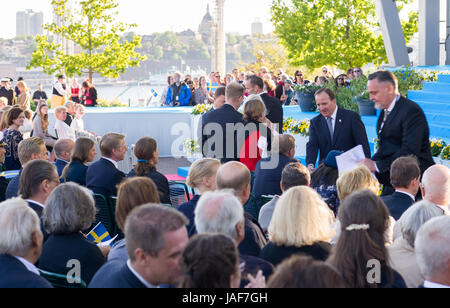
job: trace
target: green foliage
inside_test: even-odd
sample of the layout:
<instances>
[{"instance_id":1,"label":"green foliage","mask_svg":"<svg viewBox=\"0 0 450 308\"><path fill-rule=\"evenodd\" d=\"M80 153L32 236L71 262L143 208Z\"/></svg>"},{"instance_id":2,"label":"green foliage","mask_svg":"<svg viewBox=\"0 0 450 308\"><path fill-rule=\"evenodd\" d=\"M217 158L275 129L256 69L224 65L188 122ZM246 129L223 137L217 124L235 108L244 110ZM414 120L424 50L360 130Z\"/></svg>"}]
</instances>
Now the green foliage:
<instances>
[{"instance_id":1,"label":"green foliage","mask_svg":"<svg viewBox=\"0 0 450 308\"><path fill-rule=\"evenodd\" d=\"M430 144L431 152L433 157L439 157L441 154L443 150L447 145L446 142L441 139L435 139L435 138L430 140Z\"/></svg>"},{"instance_id":2,"label":"green foliage","mask_svg":"<svg viewBox=\"0 0 450 308\"><path fill-rule=\"evenodd\" d=\"M344 70L350 67L363 66L368 63L381 64L387 60L382 34L375 35L373 31L379 27L374 1L358 0L292 0L288 1L282 0L273 0L271 9L272 21L275 26L275 32L281 40L282 44L287 48L290 61L295 65L305 66L310 69L326 65L335 66ZM409 15L409 20L403 22L406 43L410 41L412 35L418 31L418 15L416 11ZM409 3L413 0L396 1L401 9L403 3Z\"/></svg>"},{"instance_id":3,"label":"green foliage","mask_svg":"<svg viewBox=\"0 0 450 308\"><path fill-rule=\"evenodd\" d=\"M322 87L312 83L308 83L310 84L298 85L297 84L294 88L294 90L297 92L301 92L307 94L315 94L318 90L322 88Z\"/></svg>"},{"instance_id":4,"label":"green foliage","mask_svg":"<svg viewBox=\"0 0 450 308\"><path fill-rule=\"evenodd\" d=\"M105 77L116 78L128 68L138 66L145 58L134 50L141 45L141 38L137 36L128 36L126 41L120 42L120 34L136 26L122 23L115 20L118 5L116 0L86 0L80 1L79 6L73 16L67 8L68 0L53 0L52 4L55 8L55 13L66 21L65 25L59 26L55 23L44 25L44 29L54 36L59 36L75 43L83 52L73 55L64 53L60 44L56 44L49 36L36 36L37 47L33 54L28 69L35 67L42 67L45 73L50 75L65 74L69 77L80 76L84 73L88 73L91 80L94 71Z\"/></svg>"},{"instance_id":5,"label":"green foliage","mask_svg":"<svg viewBox=\"0 0 450 308\"><path fill-rule=\"evenodd\" d=\"M398 81L399 91L403 96L407 97L409 90L421 90L423 86L423 83L425 79L423 73L414 70L410 67L406 67L402 69L393 72L396 77Z\"/></svg>"},{"instance_id":6,"label":"green foliage","mask_svg":"<svg viewBox=\"0 0 450 308\"><path fill-rule=\"evenodd\" d=\"M350 87L342 87L338 88L335 82L329 82L324 86L331 89L336 94L336 98L338 106L345 109L354 111L359 113L359 107L358 109L357 99L368 99L369 95L367 89L367 78L363 77L352 81Z\"/></svg>"},{"instance_id":7,"label":"green foliage","mask_svg":"<svg viewBox=\"0 0 450 308\"><path fill-rule=\"evenodd\" d=\"M98 99L98 106L101 107L128 107L128 105L124 103L117 99L111 100L102 99Z\"/></svg>"}]
</instances>

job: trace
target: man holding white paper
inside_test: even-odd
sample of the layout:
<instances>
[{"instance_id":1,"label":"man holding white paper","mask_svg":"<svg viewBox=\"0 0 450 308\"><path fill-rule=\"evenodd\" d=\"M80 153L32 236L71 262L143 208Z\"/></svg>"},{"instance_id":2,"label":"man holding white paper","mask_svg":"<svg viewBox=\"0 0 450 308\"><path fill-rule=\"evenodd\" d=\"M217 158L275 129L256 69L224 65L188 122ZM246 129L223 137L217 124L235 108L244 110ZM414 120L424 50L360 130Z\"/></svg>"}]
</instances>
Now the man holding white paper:
<instances>
[{"instance_id":1,"label":"man holding white paper","mask_svg":"<svg viewBox=\"0 0 450 308\"><path fill-rule=\"evenodd\" d=\"M413 155L418 158L422 175L430 166L434 165L429 142L429 127L424 113L420 107L415 103L401 96L398 90L398 82L394 74L388 71L379 71L369 76L368 88L371 100L375 102L375 108L382 110L380 117L377 124L379 147L377 153L373 156L372 160L368 159L362 161L372 172L376 172L377 177L380 183L384 185L383 195L388 195L394 192L390 182L390 167L395 160L400 157Z\"/></svg>"},{"instance_id":2,"label":"man holding white paper","mask_svg":"<svg viewBox=\"0 0 450 308\"><path fill-rule=\"evenodd\" d=\"M365 127L360 117L357 113L342 108L338 108L337 104L336 97L333 91L327 88L323 88L316 92L315 96L317 105L320 115L311 120L310 133L310 138L307 147L306 163L310 172L314 171L318 155L320 151L319 164L324 160L330 152L334 150L342 152L346 152L361 144L365 157L371 157L371 152Z\"/></svg>"}]
</instances>

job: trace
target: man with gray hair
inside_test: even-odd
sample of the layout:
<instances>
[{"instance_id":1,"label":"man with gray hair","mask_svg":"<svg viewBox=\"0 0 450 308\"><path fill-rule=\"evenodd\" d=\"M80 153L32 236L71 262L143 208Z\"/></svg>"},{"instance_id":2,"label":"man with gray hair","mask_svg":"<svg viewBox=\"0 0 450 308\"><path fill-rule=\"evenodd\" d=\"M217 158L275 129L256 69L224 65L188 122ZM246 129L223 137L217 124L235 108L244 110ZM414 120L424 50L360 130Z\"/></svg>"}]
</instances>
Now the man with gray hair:
<instances>
[{"instance_id":1,"label":"man with gray hair","mask_svg":"<svg viewBox=\"0 0 450 308\"><path fill-rule=\"evenodd\" d=\"M403 214L401 230L401 236L394 241L393 245L388 247L388 251L390 259L390 266L402 276L409 289L410 288L416 288L423 284L424 278L420 271L414 249L415 243L416 235L421 226L434 217L438 217L444 215L443 210L426 200L422 200L412 206Z\"/></svg>"},{"instance_id":2,"label":"man with gray hair","mask_svg":"<svg viewBox=\"0 0 450 308\"><path fill-rule=\"evenodd\" d=\"M450 215L450 170L448 167L441 165L435 165L426 170L423 176L422 181L421 190L423 198L440 207L445 211L446 215Z\"/></svg>"},{"instance_id":3,"label":"man with gray hair","mask_svg":"<svg viewBox=\"0 0 450 308\"><path fill-rule=\"evenodd\" d=\"M37 262L41 254L43 239L40 225L40 221L36 213L30 208L24 200L18 199L12 199L0 204L0 288L52 288L49 282L40 276L38 269L33 265Z\"/></svg>"},{"instance_id":4,"label":"man with gray hair","mask_svg":"<svg viewBox=\"0 0 450 308\"><path fill-rule=\"evenodd\" d=\"M195 223L198 233L220 233L229 236L239 245L245 239L245 220L243 207L238 199L229 191L225 191L208 192L201 196L195 211ZM274 269L273 265L259 258L250 256L240 253L241 264L244 263L242 270L246 273L241 276L243 281L241 285L245 286L248 281L246 281L247 273L256 276L259 270L262 270L265 277L267 278L272 274Z\"/></svg>"},{"instance_id":5,"label":"man with gray hair","mask_svg":"<svg viewBox=\"0 0 450 308\"><path fill-rule=\"evenodd\" d=\"M239 162L229 162L219 168L216 175L217 189L220 190L230 189L241 203L242 207L246 204L250 196L251 176L250 172L246 166ZM238 247L240 253L246 255L259 256L261 250L267 243L264 233L257 221L253 216L245 212L245 237Z\"/></svg>"},{"instance_id":6,"label":"man with gray hair","mask_svg":"<svg viewBox=\"0 0 450 308\"><path fill-rule=\"evenodd\" d=\"M54 147L56 158L54 165L57 167L58 175L61 177L63 171L65 167L69 164L75 144L73 140L69 139L61 139L56 142L56 143Z\"/></svg>"},{"instance_id":7,"label":"man with gray hair","mask_svg":"<svg viewBox=\"0 0 450 308\"><path fill-rule=\"evenodd\" d=\"M179 282L183 274L182 265L182 253L188 242L187 227L188 221L184 215L173 209L153 204L147 204L134 209L128 216L125 223L125 236L127 243L127 250L129 259L125 265L121 262L108 262L97 272L88 288L154 288L164 285L174 285Z\"/></svg>"},{"instance_id":8,"label":"man with gray hair","mask_svg":"<svg viewBox=\"0 0 450 308\"><path fill-rule=\"evenodd\" d=\"M441 217L433 218L420 228L416 237L415 244L415 250L418 263L421 271L425 278L424 288L450 288L450 216L443 216Z\"/></svg>"}]
</instances>

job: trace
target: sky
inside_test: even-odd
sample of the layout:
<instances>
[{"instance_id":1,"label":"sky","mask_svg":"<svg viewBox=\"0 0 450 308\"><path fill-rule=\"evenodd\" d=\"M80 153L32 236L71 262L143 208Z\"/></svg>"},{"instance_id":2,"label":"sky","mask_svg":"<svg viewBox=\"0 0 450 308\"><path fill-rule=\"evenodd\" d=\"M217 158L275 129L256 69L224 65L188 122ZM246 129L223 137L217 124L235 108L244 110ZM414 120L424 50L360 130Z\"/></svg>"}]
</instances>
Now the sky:
<instances>
[{"instance_id":1,"label":"sky","mask_svg":"<svg viewBox=\"0 0 450 308\"><path fill-rule=\"evenodd\" d=\"M162 32L170 30L178 32L188 29L197 30L200 23L206 12L207 3L213 3L213 0L168 0L164 1L156 0L118 0L119 6L119 20L128 23L135 23L139 26L134 30L139 34L150 34L156 32ZM270 21L270 7L273 0L225 0L225 31L243 34L251 34L251 25L257 18L264 23L264 32L269 32L273 31L273 27ZM16 30L16 12L28 9L32 9L36 11L42 11L44 14L44 22L52 22L52 13L51 0L22 0L18 1L8 1L8 5L2 5L2 16L0 22L0 38L11 38L15 36ZM0 0L2 2L7 0Z\"/></svg>"}]
</instances>

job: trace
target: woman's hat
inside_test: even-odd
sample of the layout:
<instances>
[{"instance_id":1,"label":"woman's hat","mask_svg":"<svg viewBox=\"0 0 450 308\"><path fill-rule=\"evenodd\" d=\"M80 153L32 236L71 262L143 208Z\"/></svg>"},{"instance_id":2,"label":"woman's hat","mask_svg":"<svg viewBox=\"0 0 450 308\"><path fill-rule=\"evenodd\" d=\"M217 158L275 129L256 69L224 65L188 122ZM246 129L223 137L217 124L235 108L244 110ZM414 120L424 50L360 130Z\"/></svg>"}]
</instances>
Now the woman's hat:
<instances>
[{"instance_id":1,"label":"woman's hat","mask_svg":"<svg viewBox=\"0 0 450 308\"><path fill-rule=\"evenodd\" d=\"M344 152L336 151L331 151L328 155L324 161L324 164L329 167L331 167L337 169L338 169L336 158L338 156L342 155L343 153Z\"/></svg>"}]
</instances>

